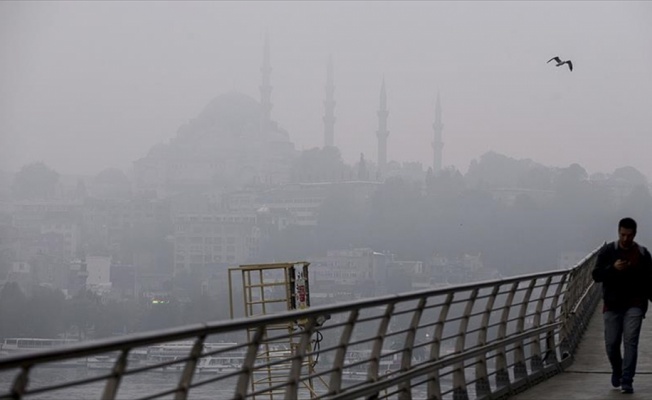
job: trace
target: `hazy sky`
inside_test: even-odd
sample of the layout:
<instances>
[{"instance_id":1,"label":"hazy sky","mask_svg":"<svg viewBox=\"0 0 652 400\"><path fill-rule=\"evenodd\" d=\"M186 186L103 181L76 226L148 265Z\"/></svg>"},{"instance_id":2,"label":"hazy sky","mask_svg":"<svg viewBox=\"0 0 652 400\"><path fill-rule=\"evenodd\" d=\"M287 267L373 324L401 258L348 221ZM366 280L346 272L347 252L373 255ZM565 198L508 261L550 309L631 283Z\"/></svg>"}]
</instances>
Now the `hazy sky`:
<instances>
[{"instance_id":1,"label":"hazy sky","mask_svg":"<svg viewBox=\"0 0 652 400\"><path fill-rule=\"evenodd\" d=\"M299 150L323 145L323 106L327 58L332 54L334 65L336 109L335 141L349 164L357 160L361 152L369 159L376 160L377 109L382 78L386 81L389 111L388 160L419 161L431 166L435 98L439 90L443 108L444 165L453 165L465 172L471 160L490 150L563 168L576 161L592 173L630 164L652 178L652 2L450 2L171 2L15 2L0 1L0 169L15 171L27 162L42 161L62 173L95 174L108 167L127 169L153 145L173 138L181 124L197 116L211 99L233 89L258 99L264 33L268 32L271 45L273 118L286 129ZM574 72L545 62L556 55L574 61Z\"/></svg>"}]
</instances>

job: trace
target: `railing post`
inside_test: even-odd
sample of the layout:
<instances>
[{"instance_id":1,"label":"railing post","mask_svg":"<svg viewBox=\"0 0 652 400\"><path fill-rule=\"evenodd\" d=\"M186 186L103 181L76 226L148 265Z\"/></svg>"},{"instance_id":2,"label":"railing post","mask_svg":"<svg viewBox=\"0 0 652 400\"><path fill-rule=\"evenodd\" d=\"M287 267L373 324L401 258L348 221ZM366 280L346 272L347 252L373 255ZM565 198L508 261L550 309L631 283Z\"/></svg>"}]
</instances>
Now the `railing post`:
<instances>
[{"instance_id":1,"label":"railing post","mask_svg":"<svg viewBox=\"0 0 652 400\"><path fill-rule=\"evenodd\" d=\"M410 369L412 362L413 351L418 327L427 301L426 297L420 298L416 309L411 320L410 327L405 340L401 361L401 371L406 371ZM411 400L412 398L409 381L403 381L398 386L399 393L398 396L399 400Z\"/></svg>"},{"instance_id":2,"label":"railing post","mask_svg":"<svg viewBox=\"0 0 652 400\"><path fill-rule=\"evenodd\" d=\"M124 349L121 353L114 366L112 372L112 376L107 380L102 399L105 400L115 400L121 380L127 366L127 362L128 354L130 349Z\"/></svg>"},{"instance_id":3,"label":"railing post","mask_svg":"<svg viewBox=\"0 0 652 400\"><path fill-rule=\"evenodd\" d=\"M506 352L506 348L504 347L496 351L496 380L497 388L499 389L510 385L510 380L507 365ZM507 326L509 315L513 302L514 297L520 282L517 281L512 284L506 299L501 315L500 324L498 330L497 339L505 339L507 330Z\"/></svg>"},{"instance_id":4,"label":"railing post","mask_svg":"<svg viewBox=\"0 0 652 400\"><path fill-rule=\"evenodd\" d=\"M368 373L368 380L374 381L378 380L380 374L379 370L384 340L387 333L387 329L395 307L395 303L393 302L387 304L385 311L378 328L376 337L373 344L370 363ZM378 392L366 398L369 400L378 399Z\"/></svg>"},{"instance_id":5,"label":"railing post","mask_svg":"<svg viewBox=\"0 0 652 400\"><path fill-rule=\"evenodd\" d=\"M342 333L340 339L333 363L334 368L331 374L329 385L329 394L337 394L341 392L342 374L343 370L342 367L344 364L348 344L350 341L354 327L359 315L359 309L355 309L350 312L347 324L345 325Z\"/></svg>"},{"instance_id":6,"label":"railing post","mask_svg":"<svg viewBox=\"0 0 652 400\"><path fill-rule=\"evenodd\" d=\"M546 337L546 354L543 361L547 364L554 364L558 370L560 367L557 355L557 350L554 331L549 331ZM550 312L548 316L548 324L550 325L554 323L557 318L556 310L558 306L560 297L563 292L562 290L565 286L568 274L562 274L560 280L557 284L556 289L551 301Z\"/></svg>"},{"instance_id":7,"label":"railing post","mask_svg":"<svg viewBox=\"0 0 652 400\"><path fill-rule=\"evenodd\" d=\"M446 297L446 299L440 311L440 315L433 334L433 342L431 346L430 360L438 360L440 356L441 339L443 335L444 326L450 309L450 306L454 298L454 292L450 292ZM427 388L427 398L431 400L441 400L441 388L439 380L439 370L436 370L429 374L428 373Z\"/></svg>"},{"instance_id":8,"label":"railing post","mask_svg":"<svg viewBox=\"0 0 652 400\"><path fill-rule=\"evenodd\" d=\"M190 353L190 359L187 361L182 374L175 397L175 400L184 400L187 398L189 389L197 364L198 360L201 356L203 346L206 336L204 335L198 337L193 346Z\"/></svg>"},{"instance_id":9,"label":"railing post","mask_svg":"<svg viewBox=\"0 0 652 400\"><path fill-rule=\"evenodd\" d=\"M523 341L515 343L514 356L514 372L515 380L521 380L527 378L527 368L525 360L524 347ZM517 322L516 333L520 333L524 332L525 318L527 313L528 307L536 280L537 279L532 278L522 300L519 316Z\"/></svg>"},{"instance_id":10,"label":"railing post","mask_svg":"<svg viewBox=\"0 0 652 400\"><path fill-rule=\"evenodd\" d=\"M285 400L295 400L299 398L298 393L304 359L310 344L312 335L314 332L314 319L311 318L301 333L301 338L299 343L292 355L292 363L287 381L285 393ZM314 395L311 392L311 397Z\"/></svg>"},{"instance_id":11,"label":"railing post","mask_svg":"<svg viewBox=\"0 0 652 400\"><path fill-rule=\"evenodd\" d=\"M12 389L12 399L17 400L21 400L27 386L29 381L29 373L31 366L24 366L21 370L14 382Z\"/></svg>"},{"instance_id":12,"label":"railing post","mask_svg":"<svg viewBox=\"0 0 652 400\"><path fill-rule=\"evenodd\" d=\"M579 281L577 270L571 270L568 274L567 283L560 309L560 317L562 324L560 331L560 337L559 346L562 357L562 361L571 355L571 346L569 343L571 333L575 324L575 316L570 312L576 299L580 297L577 292L581 289Z\"/></svg>"},{"instance_id":13,"label":"railing post","mask_svg":"<svg viewBox=\"0 0 652 400\"><path fill-rule=\"evenodd\" d=\"M466 305L462 317L460 321L459 326L455 349L457 354L464 351L466 342L466 334L470 317L478 294L478 288L474 288L470 293L469 297L466 301ZM465 361L461 359L461 362L455 364L453 372L453 400L468 400L468 392L466 387L465 368Z\"/></svg>"},{"instance_id":14,"label":"railing post","mask_svg":"<svg viewBox=\"0 0 652 400\"><path fill-rule=\"evenodd\" d=\"M533 328L537 328L541 326L541 318L543 311L544 302L548 295L548 293L552 280L552 276L549 276L543 285L536 307L535 313L533 317ZM531 349L532 354L531 359L531 371L539 371L543 370L543 361L541 347L539 338L537 338L531 342Z\"/></svg>"},{"instance_id":15,"label":"railing post","mask_svg":"<svg viewBox=\"0 0 652 400\"><path fill-rule=\"evenodd\" d=\"M486 352L476 358L476 364L475 368L476 374L476 395L480 398L489 395L491 392L491 386L488 377ZM479 333L478 334L478 341L477 345L480 347L486 345L487 341L487 335L491 312L493 311L495 300L500 289L501 285L499 283L495 284L489 297L483 314Z\"/></svg>"},{"instance_id":16,"label":"railing post","mask_svg":"<svg viewBox=\"0 0 652 400\"><path fill-rule=\"evenodd\" d=\"M247 350L236 386L234 396L234 400L240 400L245 399L248 390L249 384L252 381L254 373L254 366L259 347L263 339L266 330L264 325L260 325L256 329L252 339L247 347Z\"/></svg>"}]
</instances>

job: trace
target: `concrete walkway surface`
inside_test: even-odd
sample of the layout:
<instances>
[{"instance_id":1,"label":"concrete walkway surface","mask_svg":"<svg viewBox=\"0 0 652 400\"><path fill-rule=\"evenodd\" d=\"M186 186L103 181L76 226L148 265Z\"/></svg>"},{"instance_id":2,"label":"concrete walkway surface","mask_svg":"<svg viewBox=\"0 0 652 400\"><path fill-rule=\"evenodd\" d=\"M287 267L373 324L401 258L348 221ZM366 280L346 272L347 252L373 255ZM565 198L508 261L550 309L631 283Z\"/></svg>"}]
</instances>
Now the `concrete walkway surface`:
<instances>
[{"instance_id":1,"label":"concrete walkway surface","mask_svg":"<svg viewBox=\"0 0 652 400\"><path fill-rule=\"evenodd\" d=\"M643 322L639 344L639 351L637 371L633 384L635 394L624 394L610 385L611 369L606 355L604 341L602 311L602 305L600 302L579 345L575 360L572 366L563 373L553 377L518 395L509 398L512 400L610 400L614 399L625 400L652 400L652 321L652 309L648 312L647 317Z\"/></svg>"}]
</instances>

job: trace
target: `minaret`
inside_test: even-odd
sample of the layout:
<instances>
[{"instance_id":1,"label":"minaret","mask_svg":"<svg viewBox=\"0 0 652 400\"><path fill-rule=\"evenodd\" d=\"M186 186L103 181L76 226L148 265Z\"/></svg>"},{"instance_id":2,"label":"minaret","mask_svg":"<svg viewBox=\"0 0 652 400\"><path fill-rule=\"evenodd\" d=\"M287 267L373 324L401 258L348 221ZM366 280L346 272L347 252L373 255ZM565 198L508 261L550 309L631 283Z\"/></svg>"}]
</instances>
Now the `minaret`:
<instances>
[{"instance_id":1,"label":"minaret","mask_svg":"<svg viewBox=\"0 0 652 400\"><path fill-rule=\"evenodd\" d=\"M441 121L441 105L440 96L437 92L437 97L435 109L435 122L433 123L434 135L434 140L432 144L433 150L434 151L433 158L433 172L435 175L441 172L442 168L442 152L444 144L442 141L442 135L443 125Z\"/></svg>"},{"instance_id":2,"label":"minaret","mask_svg":"<svg viewBox=\"0 0 652 400\"><path fill-rule=\"evenodd\" d=\"M389 132L387 128L387 122L388 114L385 83L384 77L383 79L380 94L380 106L378 112L377 111L379 127L377 132L378 144L378 169L381 177L385 171L387 160L387 137L389 136Z\"/></svg>"},{"instance_id":3,"label":"minaret","mask_svg":"<svg viewBox=\"0 0 652 400\"><path fill-rule=\"evenodd\" d=\"M264 40L263 59L261 68L262 78L262 83L260 87L261 99L260 101L261 105L261 120L260 122L261 134L268 134L271 123L271 111L272 107L271 100L271 95L272 87L270 84L270 78L272 69L270 63L270 54L268 34L266 32Z\"/></svg>"},{"instance_id":4,"label":"minaret","mask_svg":"<svg viewBox=\"0 0 652 400\"><path fill-rule=\"evenodd\" d=\"M334 115L335 102L334 99L334 89L333 70L332 57L329 55L327 67L327 77L325 89L326 98L324 102L325 114L323 118L324 124L324 147L334 146L334 125L336 119Z\"/></svg>"}]
</instances>

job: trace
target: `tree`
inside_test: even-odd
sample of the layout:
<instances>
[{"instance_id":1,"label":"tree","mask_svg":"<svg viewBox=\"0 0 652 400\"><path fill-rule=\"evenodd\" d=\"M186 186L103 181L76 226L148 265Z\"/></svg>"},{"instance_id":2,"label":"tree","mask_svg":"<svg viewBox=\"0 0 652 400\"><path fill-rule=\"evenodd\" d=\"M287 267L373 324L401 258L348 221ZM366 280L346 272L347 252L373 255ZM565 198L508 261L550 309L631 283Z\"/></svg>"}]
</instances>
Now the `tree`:
<instances>
[{"instance_id":1,"label":"tree","mask_svg":"<svg viewBox=\"0 0 652 400\"><path fill-rule=\"evenodd\" d=\"M137 300L129 299L131 300L113 301L109 301L106 305L102 305L102 313L96 318L95 327L95 338L107 337L119 334L125 334L137 331L140 321L140 317L143 312L143 307Z\"/></svg>"},{"instance_id":2,"label":"tree","mask_svg":"<svg viewBox=\"0 0 652 400\"><path fill-rule=\"evenodd\" d=\"M12 190L16 199L42 199L54 197L59 178L59 174L55 171L51 169L41 162L25 165L15 175Z\"/></svg>"},{"instance_id":3,"label":"tree","mask_svg":"<svg viewBox=\"0 0 652 400\"><path fill-rule=\"evenodd\" d=\"M340 152L336 147L329 146L324 148L315 148L303 151L297 159L292 164L291 175L294 182L313 182L334 181L341 180L343 176L349 176L351 171L346 171L351 168L347 166L343 162Z\"/></svg>"},{"instance_id":4,"label":"tree","mask_svg":"<svg viewBox=\"0 0 652 400\"><path fill-rule=\"evenodd\" d=\"M588 173L583 167L576 163L573 163L568 167L560 170L560 172L556 180L556 183L558 190L571 190L576 187L578 183L588 180Z\"/></svg>"},{"instance_id":5,"label":"tree","mask_svg":"<svg viewBox=\"0 0 652 400\"><path fill-rule=\"evenodd\" d=\"M58 334L65 331L64 321L65 303L65 296L61 291L45 286L40 286L35 288L31 298L28 299L25 318L25 325L29 326L30 337L37 337L48 338L57 337Z\"/></svg>"},{"instance_id":6,"label":"tree","mask_svg":"<svg viewBox=\"0 0 652 400\"><path fill-rule=\"evenodd\" d=\"M528 159L516 159L494 152L487 152L481 156L479 160L473 160L465 177L468 187L485 189L489 188L512 187L516 187L530 172L530 170L538 168L540 165Z\"/></svg>"},{"instance_id":7,"label":"tree","mask_svg":"<svg viewBox=\"0 0 652 400\"><path fill-rule=\"evenodd\" d=\"M0 337L9 337L22 336L25 332L23 321L24 321L24 311L27 307L27 299L16 282L6 282L0 291Z\"/></svg>"},{"instance_id":8,"label":"tree","mask_svg":"<svg viewBox=\"0 0 652 400\"><path fill-rule=\"evenodd\" d=\"M465 188L465 181L463 175L458 170L453 167L443 169L439 174L433 174L430 168L426 177L426 187L429 198L430 196L438 205L449 204L461 195Z\"/></svg>"},{"instance_id":9,"label":"tree","mask_svg":"<svg viewBox=\"0 0 652 400\"><path fill-rule=\"evenodd\" d=\"M78 333L79 340L84 340L88 337L90 332L94 327L98 318L102 313L102 306L100 297L96 294L89 290L84 290L66 302L66 311L65 316L67 326L76 328Z\"/></svg>"},{"instance_id":10,"label":"tree","mask_svg":"<svg viewBox=\"0 0 652 400\"><path fill-rule=\"evenodd\" d=\"M647 185L648 181L646 176L635 168L630 166L624 166L626 167L617 168L612 174L612 178L624 181L631 184L636 185Z\"/></svg>"},{"instance_id":11,"label":"tree","mask_svg":"<svg viewBox=\"0 0 652 400\"><path fill-rule=\"evenodd\" d=\"M539 165L535 165L530 168L519 178L518 187L540 190L548 190L552 189L552 186L554 174L553 169Z\"/></svg>"}]
</instances>

